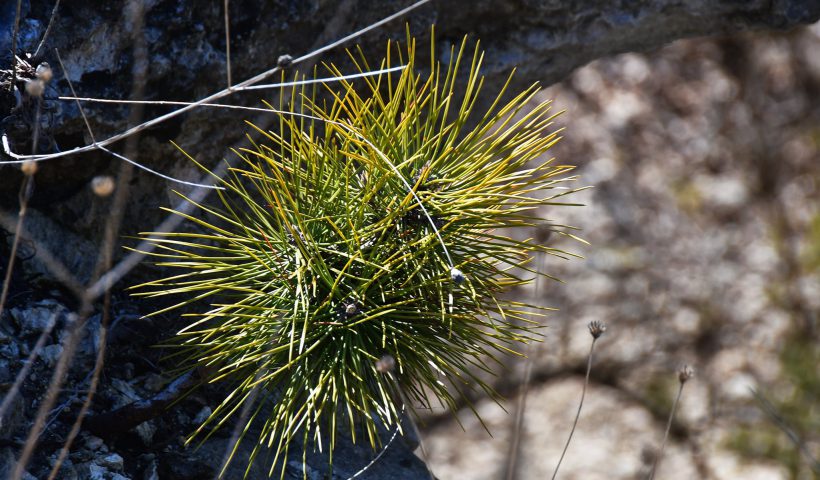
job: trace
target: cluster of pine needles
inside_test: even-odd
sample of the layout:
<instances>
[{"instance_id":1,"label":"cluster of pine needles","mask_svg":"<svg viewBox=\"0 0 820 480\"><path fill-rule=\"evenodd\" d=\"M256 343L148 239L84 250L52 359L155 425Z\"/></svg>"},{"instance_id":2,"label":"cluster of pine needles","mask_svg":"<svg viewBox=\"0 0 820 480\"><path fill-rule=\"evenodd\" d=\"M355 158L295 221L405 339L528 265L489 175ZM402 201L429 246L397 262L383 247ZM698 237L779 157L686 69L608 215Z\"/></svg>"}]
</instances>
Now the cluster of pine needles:
<instances>
[{"instance_id":1,"label":"cluster of pine needles","mask_svg":"<svg viewBox=\"0 0 820 480\"><path fill-rule=\"evenodd\" d=\"M198 204L201 214L188 217L199 226L194 233L161 233L154 254L162 266L180 269L181 273L138 286L138 294L152 297L176 294L182 300L167 310L184 307L192 322L177 335L180 354L190 367L208 367L211 381L229 381L232 390L191 438L203 438L245 409L241 437L257 419L262 424L249 464L263 451L273 452L272 473L287 462L291 441L332 453L340 431L379 448L379 425L398 428L405 407L457 406L470 392L483 391L498 398L481 374L496 370L502 356L539 337L531 306L510 299L510 290L533 281L532 256L539 252L561 256L565 253L522 237L531 227L544 225L542 206L563 204L559 198L573 190L564 186L570 167L556 164L543 155L558 139L549 102L536 102L537 85L513 95L509 80L486 111L477 112L483 81L480 71L483 55L477 45L471 54L465 42L449 50L449 63L438 63L432 41L429 73L421 73L415 62L415 42L409 37L405 46L393 42L378 68L405 65L402 70L356 80L301 86L280 95L278 106L267 105L279 120L270 132L253 127L262 139L240 152L241 164L220 181L219 206ZM360 72L373 71L360 50L349 55ZM211 306L203 311L189 312L204 300ZM336 66L327 66L332 75L342 76Z\"/></svg>"}]
</instances>

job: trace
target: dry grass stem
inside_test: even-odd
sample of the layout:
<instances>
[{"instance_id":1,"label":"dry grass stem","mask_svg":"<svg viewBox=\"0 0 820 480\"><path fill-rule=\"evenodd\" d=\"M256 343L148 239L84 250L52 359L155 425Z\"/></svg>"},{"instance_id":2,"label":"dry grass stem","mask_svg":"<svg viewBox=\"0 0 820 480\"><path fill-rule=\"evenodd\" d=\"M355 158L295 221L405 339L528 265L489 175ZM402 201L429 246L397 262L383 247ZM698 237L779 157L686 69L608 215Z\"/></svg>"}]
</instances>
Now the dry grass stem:
<instances>
[{"instance_id":1,"label":"dry grass stem","mask_svg":"<svg viewBox=\"0 0 820 480\"><path fill-rule=\"evenodd\" d=\"M682 393L685 383L694 376L694 370L686 364L678 371L679 387L676 397L673 403L660 449L655 459L651 470L648 477L649 480L653 480L663 455L673 421Z\"/></svg>"},{"instance_id":2,"label":"dry grass stem","mask_svg":"<svg viewBox=\"0 0 820 480\"><path fill-rule=\"evenodd\" d=\"M43 49L53 26L57 17L58 10L61 0L56 0L53 8L45 31L34 53L33 58L39 58L39 54Z\"/></svg>"},{"instance_id":3,"label":"dry grass stem","mask_svg":"<svg viewBox=\"0 0 820 480\"><path fill-rule=\"evenodd\" d=\"M589 382L595 344L600 337L606 330L606 325L598 321L593 321L588 326L592 339L589 352L585 377L582 394L573 424L569 435L553 474L551 478L554 480L557 476L561 464L564 458L572 439L575 430L579 420Z\"/></svg>"},{"instance_id":4,"label":"dry grass stem","mask_svg":"<svg viewBox=\"0 0 820 480\"><path fill-rule=\"evenodd\" d=\"M231 67L230 46L230 30L229 7L229 0L224 0L224 13L225 35L225 40L226 46L225 50L226 58L226 67L227 85L228 91L232 89Z\"/></svg>"}]
</instances>

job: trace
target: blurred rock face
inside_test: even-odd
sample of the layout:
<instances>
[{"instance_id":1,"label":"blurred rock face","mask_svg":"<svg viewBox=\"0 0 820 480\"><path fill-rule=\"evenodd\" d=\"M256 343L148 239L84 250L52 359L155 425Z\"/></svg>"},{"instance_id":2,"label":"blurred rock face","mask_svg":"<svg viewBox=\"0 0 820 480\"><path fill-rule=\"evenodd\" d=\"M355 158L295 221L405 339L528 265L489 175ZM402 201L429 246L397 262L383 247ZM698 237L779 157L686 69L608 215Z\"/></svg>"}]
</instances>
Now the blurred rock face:
<instances>
[{"instance_id":1,"label":"blurred rock face","mask_svg":"<svg viewBox=\"0 0 820 480\"><path fill-rule=\"evenodd\" d=\"M580 227L590 247L552 237L549 244L585 255L586 260L548 261L543 268L567 283L547 283L524 299L560 309L545 320L547 338L537 352L521 439L520 478L549 478L557 462L579 400L590 337L585 325L603 319L609 327L596 346L595 366L580 422L559 476L563 478L606 479L646 478L658 448L678 382L676 370L684 362L695 366L698 375L686 383L673 442L667 446L657 479L715 478L793 479L814 477L809 463L753 396L753 389L767 398L816 457L820 444L817 409L820 291L820 121L820 64L815 53L820 46L820 25L788 34L743 36L713 40L681 41L651 54L627 54L594 62L546 92L566 114L560 120L567 132L553 152L560 162L579 164L580 183L594 186L574 200L587 204L584 208L544 211L544 217ZM433 471L441 477L499 478L511 439L511 416L482 400L476 408L486 415L493 439L463 411L466 433L442 415L428 432ZM513 405L519 376L499 383ZM512 365L521 373L523 361Z\"/></svg>"}]
</instances>

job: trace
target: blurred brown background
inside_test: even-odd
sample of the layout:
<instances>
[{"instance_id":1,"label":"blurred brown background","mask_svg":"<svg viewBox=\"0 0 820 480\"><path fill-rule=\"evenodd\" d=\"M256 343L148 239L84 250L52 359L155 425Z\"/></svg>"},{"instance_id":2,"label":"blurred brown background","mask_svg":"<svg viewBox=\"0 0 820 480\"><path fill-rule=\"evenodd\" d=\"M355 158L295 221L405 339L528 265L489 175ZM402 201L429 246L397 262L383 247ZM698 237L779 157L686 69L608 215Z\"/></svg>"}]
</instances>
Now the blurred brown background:
<instances>
[{"instance_id":1,"label":"blurred brown background","mask_svg":"<svg viewBox=\"0 0 820 480\"><path fill-rule=\"evenodd\" d=\"M549 243L585 256L584 260L543 259L545 270L567 283L542 282L537 290L521 293L536 303L560 309L548 318L545 342L536 349L517 466L519 479L549 478L558 460L579 401L590 340L587 322L605 321L609 329L596 346L595 362L581 420L558 477L565 479L645 479L658 448L678 385L676 370L685 363L694 366L697 376L686 385L657 479L812 479L812 463L785 431L800 439L807 454L820 458L820 356L818 322L820 298L820 24L783 34L752 34L714 39L682 40L649 54L626 54L593 62L542 93L565 112L558 121L566 136L553 151L559 163L578 165L579 184L595 187L573 197L587 206L554 208L543 213L550 220L579 227L590 246L553 236ZM468 409L459 413L463 428L446 412L435 413L423 427L431 469L439 478L503 479L515 418L488 400L480 400L476 406L492 433L490 437ZM498 383L513 414L526 361L517 359ZM771 402L767 413L753 391Z\"/></svg>"}]
</instances>

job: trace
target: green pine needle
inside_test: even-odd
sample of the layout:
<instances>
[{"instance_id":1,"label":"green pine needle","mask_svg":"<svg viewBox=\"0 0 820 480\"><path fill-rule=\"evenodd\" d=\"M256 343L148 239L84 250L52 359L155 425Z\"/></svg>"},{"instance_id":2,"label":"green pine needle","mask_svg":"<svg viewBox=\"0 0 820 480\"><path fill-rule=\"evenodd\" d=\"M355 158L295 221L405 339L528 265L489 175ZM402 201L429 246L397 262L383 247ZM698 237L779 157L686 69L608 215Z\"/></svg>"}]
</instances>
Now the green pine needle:
<instances>
[{"instance_id":1,"label":"green pine needle","mask_svg":"<svg viewBox=\"0 0 820 480\"><path fill-rule=\"evenodd\" d=\"M280 96L277 128L268 132L251 125L265 139L236 153L245 162L221 182L220 206L197 205L205 215L187 217L204 233L164 233L156 242L159 265L179 268L182 273L138 286L140 296L180 296L180 302L162 312L207 300L212 306L205 312L187 314L193 321L177 335L189 366L206 366L215 373L211 381L228 380L233 389L192 437L205 437L239 411L246 399L258 399L247 423L258 417L265 421L250 460L269 448L275 452L270 474L286 462L291 440L302 439L306 447L333 450L338 432L347 432L357 442L356 428L375 449L379 446L377 425L398 426L404 400L430 407L432 398L451 408L470 391L481 390L498 398L478 372L491 372L501 356L538 337L528 306L508 299L506 292L530 282L528 261L537 251L562 256L566 253L513 236L515 230L543 224L538 208L561 203L559 197L574 191L562 186L571 168L541 158L560 137L550 130L554 118L548 102L536 102L537 85L504 102L509 80L486 113L474 110L484 80L479 73L483 56L477 46L470 57L464 43L450 51L450 63L443 65L432 59L430 75L421 75L414 64L415 42L408 38L406 52L394 43L379 67L407 64L399 73L386 73L354 83L343 81L325 85L330 101L318 103L315 90L294 89L289 97ZM371 70L360 51L350 55L359 71ZM381 368L386 355L395 360L394 370ZM329 64L331 75L342 74Z\"/></svg>"}]
</instances>

